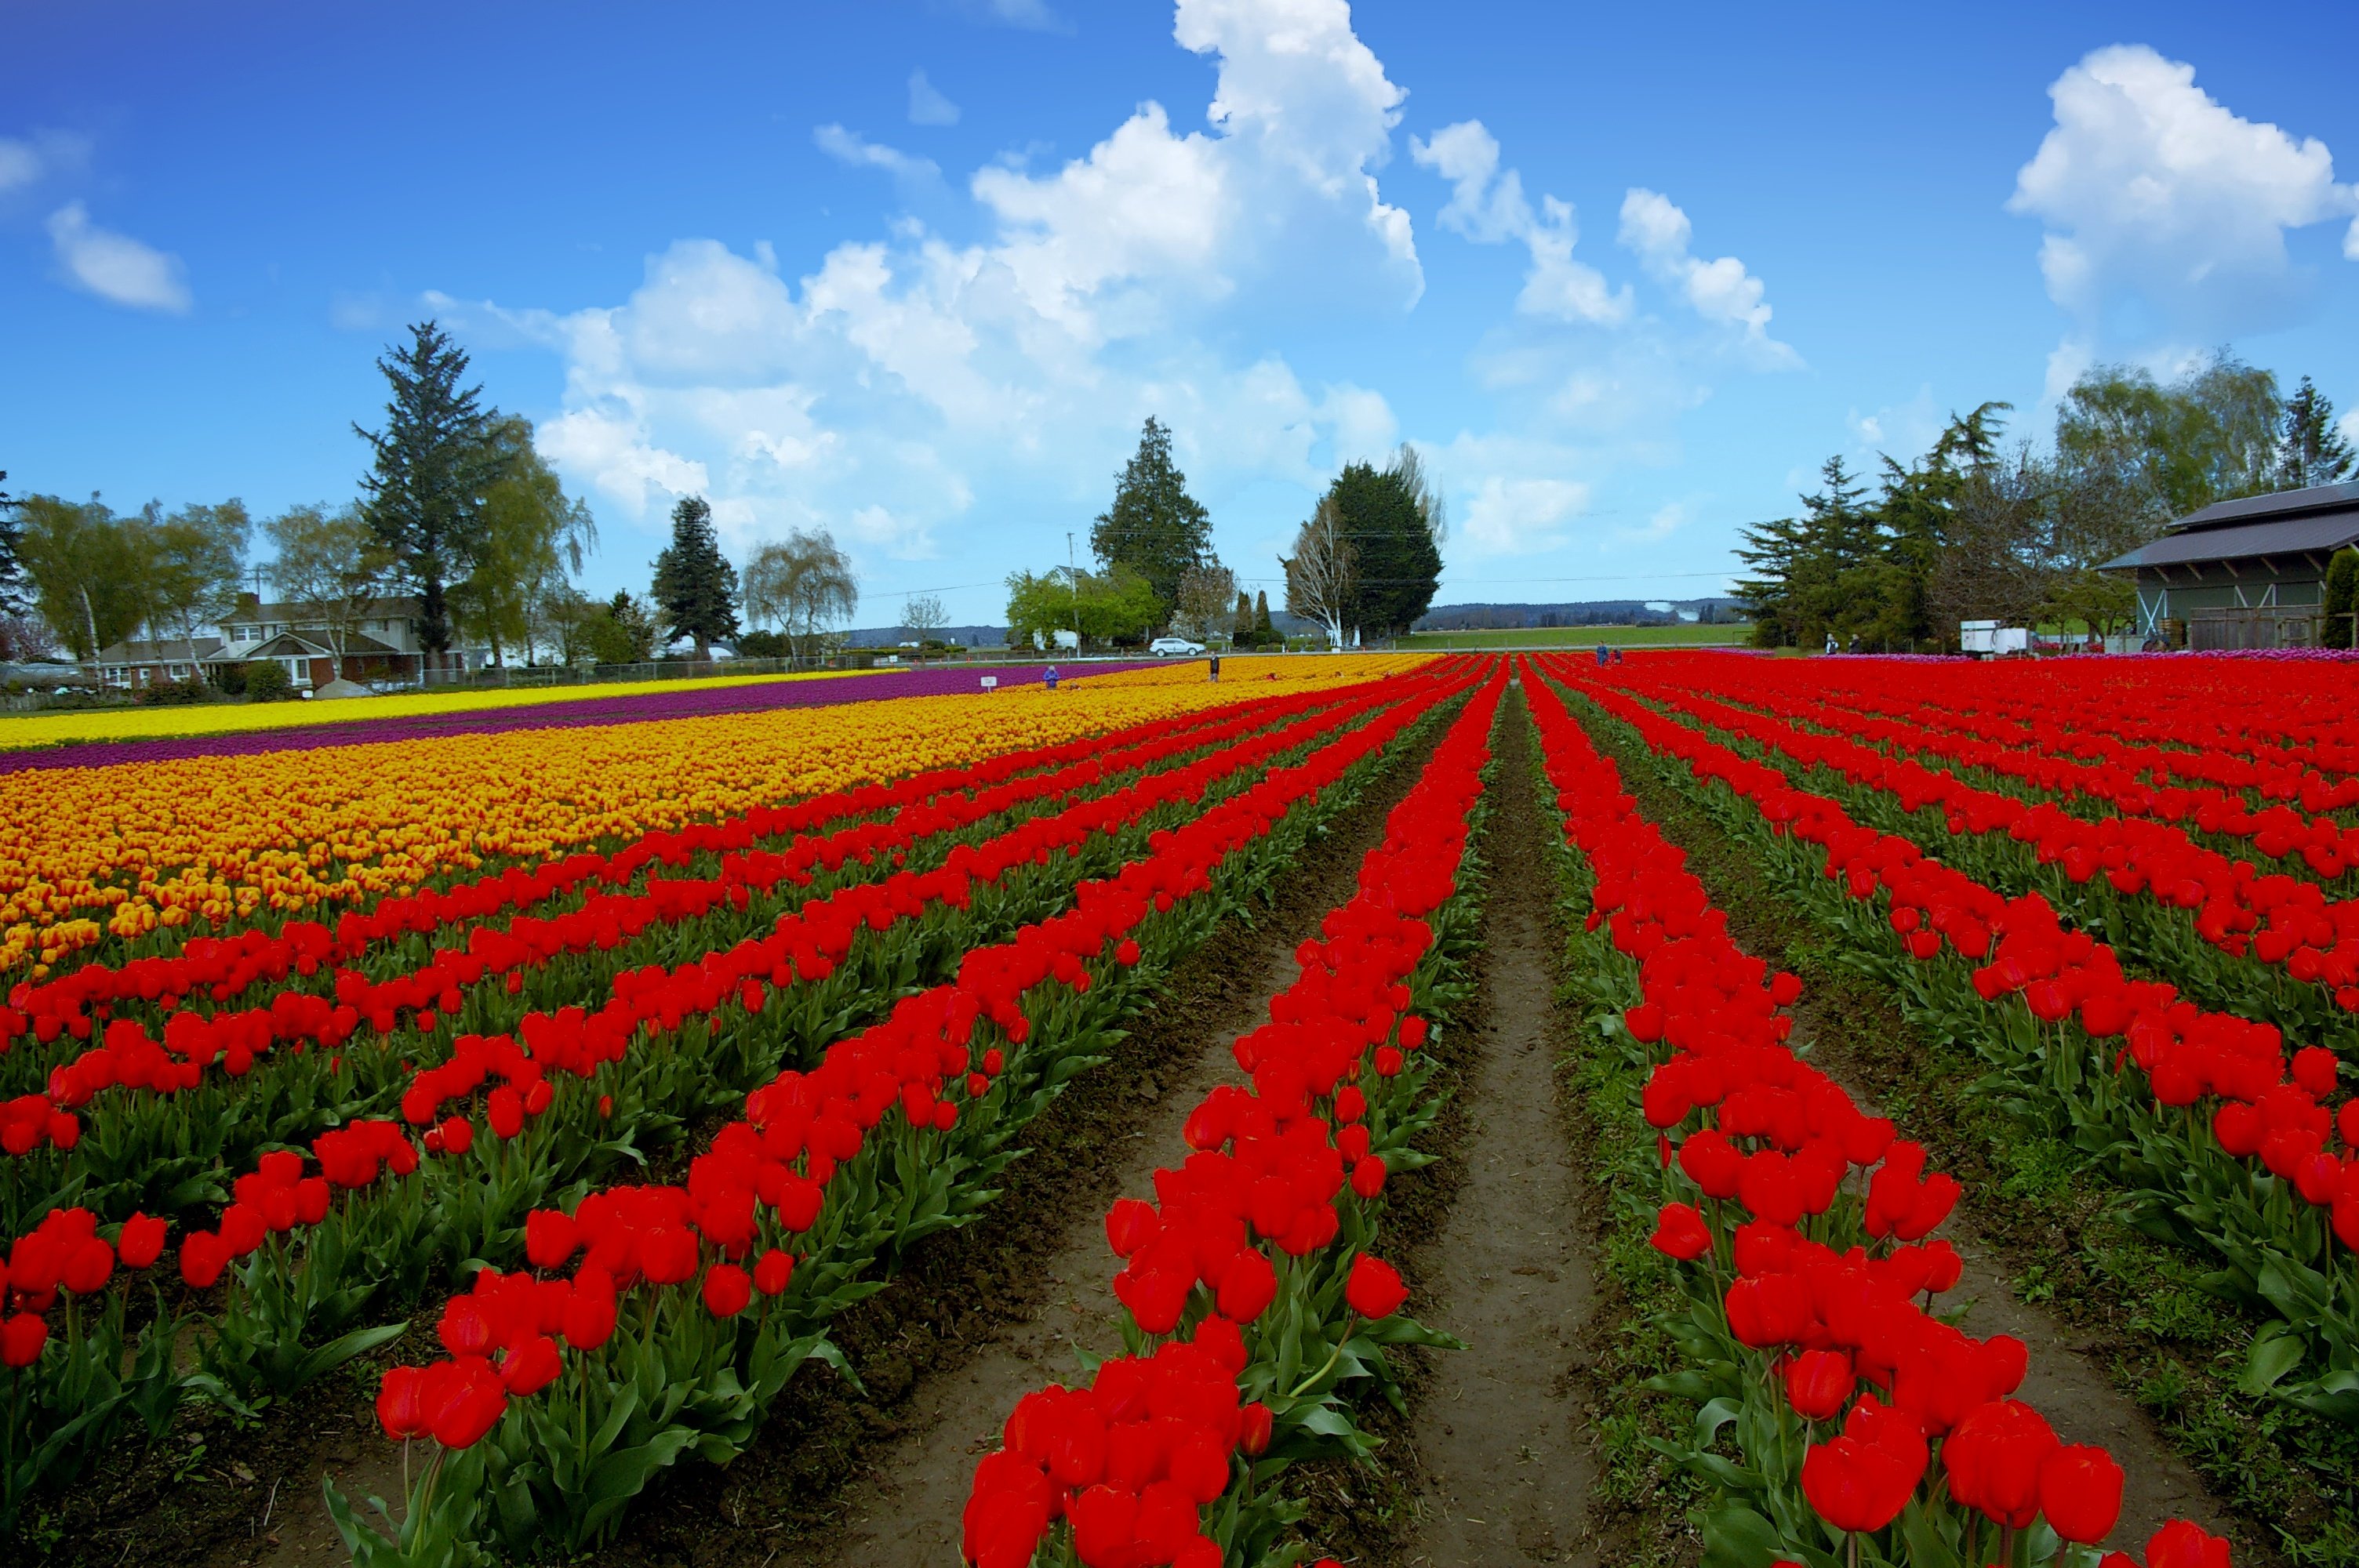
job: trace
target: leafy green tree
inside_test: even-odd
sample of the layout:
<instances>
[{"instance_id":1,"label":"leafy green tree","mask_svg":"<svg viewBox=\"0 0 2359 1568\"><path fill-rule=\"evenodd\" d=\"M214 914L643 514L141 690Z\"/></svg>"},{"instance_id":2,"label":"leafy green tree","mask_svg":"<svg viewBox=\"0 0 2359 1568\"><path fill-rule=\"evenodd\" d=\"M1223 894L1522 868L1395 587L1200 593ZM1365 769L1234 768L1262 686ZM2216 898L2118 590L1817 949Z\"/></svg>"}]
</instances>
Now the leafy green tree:
<instances>
[{"instance_id":1,"label":"leafy green tree","mask_svg":"<svg viewBox=\"0 0 2359 1568\"><path fill-rule=\"evenodd\" d=\"M469 576L450 590L462 626L491 645L495 665L504 665L506 648L531 640L537 607L578 573L597 542L595 524L585 503L567 498L556 475L538 455L529 423L516 416L494 416L489 435L500 461L482 501L480 540Z\"/></svg>"},{"instance_id":2,"label":"leafy green tree","mask_svg":"<svg viewBox=\"0 0 2359 1568\"><path fill-rule=\"evenodd\" d=\"M1093 521L1090 540L1093 556L1103 568L1127 566L1147 580L1159 603L1167 608L1176 602L1180 580L1189 568L1207 564L1212 557L1209 514L1187 492L1185 477L1172 460L1170 431L1151 416L1146 421L1138 449L1118 477L1113 505Z\"/></svg>"},{"instance_id":3,"label":"leafy green tree","mask_svg":"<svg viewBox=\"0 0 2359 1568\"><path fill-rule=\"evenodd\" d=\"M2278 486L2287 490L2339 483L2353 470L2354 458L2351 444L2336 426L2332 403L2317 391L2310 378L2305 374L2284 407L2278 448Z\"/></svg>"},{"instance_id":4,"label":"leafy green tree","mask_svg":"<svg viewBox=\"0 0 2359 1568\"><path fill-rule=\"evenodd\" d=\"M242 502L232 500L218 505L190 505L168 514L152 502L136 521L123 520L143 566L137 581L143 621L158 638L167 633L192 643L199 626L212 622L236 600L252 523Z\"/></svg>"},{"instance_id":5,"label":"leafy green tree","mask_svg":"<svg viewBox=\"0 0 2359 1568\"><path fill-rule=\"evenodd\" d=\"M363 480L364 517L421 600L420 638L428 651L440 656L450 649L453 638L447 590L474 571L485 546L484 507L487 491L502 477L508 458L496 437L494 416L480 406L481 386L462 386L470 361L433 320L413 325L411 343L391 349L377 362L392 389L383 432L353 427L374 450L374 468Z\"/></svg>"},{"instance_id":6,"label":"leafy green tree","mask_svg":"<svg viewBox=\"0 0 2359 1568\"><path fill-rule=\"evenodd\" d=\"M2350 648L2354 646L2354 611L2359 611L2359 548L2346 546L2337 551L2330 560L2324 581L2321 641L2328 647Z\"/></svg>"},{"instance_id":7,"label":"leafy green tree","mask_svg":"<svg viewBox=\"0 0 2359 1568\"><path fill-rule=\"evenodd\" d=\"M146 617L147 603L141 582L144 568L130 528L95 495L81 505L46 495L28 496L19 504L23 524L20 557L41 617L79 660L92 660L100 650L132 634Z\"/></svg>"},{"instance_id":8,"label":"leafy green tree","mask_svg":"<svg viewBox=\"0 0 2359 1568\"><path fill-rule=\"evenodd\" d=\"M709 505L701 496L690 495L677 503L672 513L672 541L654 563L653 597L670 635L690 637L698 661L709 660L711 643L734 636L738 629L736 569L721 552Z\"/></svg>"},{"instance_id":9,"label":"leafy green tree","mask_svg":"<svg viewBox=\"0 0 2359 1568\"><path fill-rule=\"evenodd\" d=\"M2110 470L2110 483L2142 514L2126 532L2149 539L2169 522L2220 501L2267 492L2277 487L2282 410L2274 376L2220 352L2167 387L2144 370L2120 366L2097 367L2074 384L2060 406L2056 438L2058 460L2068 471Z\"/></svg>"},{"instance_id":10,"label":"leafy green tree","mask_svg":"<svg viewBox=\"0 0 2359 1568\"><path fill-rule=\"evenodd\" d=\"M757 547L747 562L743 579L745 614L755 626L772 622L782 627L792 652L807 661L816 656L823 639L838 626L849 622L858 607L859 593L850 557L836 545L828 530L791 530L785 540L767 542Z\"/></svg>"},{"instance_id":11,"label":"leafy green tree","mask_svg":"<svg viewBox=\"0 0 2359 1568\"><path fill-rule=\"evenodd\" d=\"M644 663L653 659L658 633L654 613L626 592L616 592L612 600L583 619L580 633L584 652L597 665L622 665Z\"/></svg>"},{"instance_id":12,"label":"leafy green tree","mask_svg":"<svg viewBox=\"0 0 2359 1568\"><path fill-rule=\"evenodd\" d=\"M388 550L355 508L332 512L323 504L299 505L266 521L263 527L276 556L266 570L273 590L309 623L321 631L330 648L332 679L342 679L346 650L365 619L379 612L397 586L398 568Z\"/></svg>"},{"instance_id":13,"label":"leafy green tree","mask_svg":"<svg viewBox=\"0 0 2359 1568\"><path fill-rule=\"evenodd\" d=\"M1353 591L1343 609L1343 625L1367 635L1388 635L1406 631L1430 605L1442 565L1430 517L1436 503L1410 455L1407 470L1399 460L1383 470L1364 462L1347 464L1331 484L1326 497L1335 507L1343 538L1349 542L1354 568Z\"/></svg>"},{"instance_id":14,"label":"leafy green tree","mask_svg":"<svg viewBox=\"0 0 2359 1568\"><path fill-rule=\"evenodd\" d=\"M1145 576L1120 563L1104 573L1071 573L1060 568L1038 574L1019 570L1007 577L1009 636L1012 645L1053 646L1055 633L1073 631L1078 618L1080 636L1085 644L1137 643L1160 622L1164 611Z\"/></svg>"}]
</instances>

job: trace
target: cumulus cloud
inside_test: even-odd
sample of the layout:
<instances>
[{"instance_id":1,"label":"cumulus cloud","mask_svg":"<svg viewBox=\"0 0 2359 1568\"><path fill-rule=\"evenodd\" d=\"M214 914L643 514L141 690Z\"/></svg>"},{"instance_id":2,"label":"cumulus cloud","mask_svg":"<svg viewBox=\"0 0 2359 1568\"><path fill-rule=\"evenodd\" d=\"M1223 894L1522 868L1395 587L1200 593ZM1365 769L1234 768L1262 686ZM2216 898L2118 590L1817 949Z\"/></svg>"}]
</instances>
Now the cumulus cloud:
<instances>
[{"instance_id":1,"label":"cumulus cloud","mask_svg":"<svg viewBox=\"0 0 2359 1568\"><path fill-rule=\"evenodd\" d=\"M2359 189L2335 181L2330 149L2315 137L2298 139L2275 124L2242 118L2195 84L2195 69L2139 44L2099 49L2063 72L2049 89L2056 123L2019 173L2008 210L2039 219L2046 228L2039 261L2049 292L2083 335L2104 334L2126 305L2149 320L2148 334L2194 341L2286 323L2301 299L2304 281L2287 253L2286 235L2293 231L2359 213ZM2359 260L2359 220L2343 242L2345 254Z\"/></svg>"},{"instance_id":2,"label":"cumulus cloud","mask_svg":"<svg viewBox=\"0 0 2359 1568\"><path fill-rule=\"evenodd\" d=\"M927 126L945 126L954 124L960 120L961 109L931 84L925 71L921 69L912 72L908 84L908 117L911 124Z\"/></svg>"},{"instance_id":3,"label":"cumulus cloud","mask_svg":"<svg viewBox=\"0 0 2359 1568\"><path fill-rule=\"evenodd\" d=\"M1591 490L1585 482L1558 478L1510 478L1495 475L1484 480L1463 509L1462 535L1480 552L1495 555L1531 555L1560 548L1569 539L1564 526L1588 509Z\"/></svg>"},{"instance_id":4,"label":"cumulus cloud","mask_svg":"<svg viewBox=\"0 0 2359 1568\"><path fill-rule=\"evenodd\" d=\"M940 168L932 160L907 154L890 146L874 143L839 124L831 123L814 128L813 141L820 149L847 167L879 168L903 182L929 183L940 178Z\"/></svg>"},{"instance_id":5,"label":"cumulus cloud","mask_svg":"<svg viewBox=\"0 0 2359 1568\"><path fill-rule=\"evenodd\" d=\"M58 263L70 283L90 293L121 306L181 314L191 308L192 300L178 257L157 250L134 238L92 224L84 204L76 200L50 214L47 226Z\"/></svg>"},{"instance_id":6,"label":"cumulus cloud","mask_svg":"<svg viewBox=\"0 0 2359 1568\"><path fill-rule=\"evenodd\" d=\"M1149 413L1170 425L1192 487L1223 528L1261 529L1231 508L1236 497L1290 511L1289 489L1316 490L1343 460L1383 455L1399 433L1382 395L1344 381L1305 384L1279 356L1242 361L1221 347L1304 308L1363 327L1404 309L1421 286L1408 220L1377 189L1402 93L1351 31L1343 0L1182 0L1174 13L1177 41L1213 59L1217 84L1200 129L1146 102L1082 153L1049 166L1003 158L966 179L977 239L956 241L913 217L839 243L799 268L705 239L683 239L648 259L641 284L621 302L568 313L445 300L437 311L469 335L543 344L566 365L562 409L540 429L549 459L628 518L653 528L675 494L706 492L724 535L739 546L791 526L830 526L868 571L938 556L932 574L995 576L1034 554L1062 558L1061 531L1093 513ZM845 164L917 178L933 166L841 126L820 126L816 145Z\"/></svg>"},{"instance_id":7,"label":"cumulus cloud","mask_svg":"<svg viewBox=\"0 0 2359 1568\"><path fill-rule=\"evenodd\" d=\"M1500 145L1478 119L1445 125L1428 139L1410 138L1411 160L1452 182L1452 196L1439 216L1442 225L1479 243L1523 243L1532 260L1516 308L1524 313L1570 321L1613 325L1629 318L1633 302L1627 285L1615 291L1599 272L1571 256L1579 234L1571 205L1545 194L1536 215L1515 169L1500 170Z\"/></svg>"},{"instance_id":8,"label":"cumulus cloud","mask_svg":"<svg viewBox=\"0 0 2359 1568\"><path fill-rule=\"evenodd\" d=\"M1773 310L1766 301L1766 286L1734 255L1707 262L1690 254L1692 226L1686 213L1665 196L1642 187L1628 189L1620 212L1619 244L1632 252L1653 276L1680 290L1694 312L1707 322L1739 328L1745 341L1777 360L1795 361L1792 349L1767 335Z\"/></svg>"}]
</instances>

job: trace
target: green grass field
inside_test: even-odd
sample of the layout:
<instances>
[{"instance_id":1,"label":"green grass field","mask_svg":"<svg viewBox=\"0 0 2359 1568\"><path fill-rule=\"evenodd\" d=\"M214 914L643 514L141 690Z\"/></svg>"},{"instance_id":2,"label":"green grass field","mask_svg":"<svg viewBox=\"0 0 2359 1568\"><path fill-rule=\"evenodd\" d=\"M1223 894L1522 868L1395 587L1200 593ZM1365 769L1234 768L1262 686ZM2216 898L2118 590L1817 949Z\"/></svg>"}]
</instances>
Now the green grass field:
<instances>
[{"instance_id":1,"label":"green grass field","mask_svg":"<svg viewBox=\"0 0 2359 1568\"><path fill-rule=\"evenodd\" d=\"M1420 650L1477 650L1513 647L1593 648L1600 643L1626 647L1745 646L1751 630L1746 624L1683 624L1660 626L1598 626L1417 633L1401 640L1400 646Z\"/></svg>"}]
</instances>

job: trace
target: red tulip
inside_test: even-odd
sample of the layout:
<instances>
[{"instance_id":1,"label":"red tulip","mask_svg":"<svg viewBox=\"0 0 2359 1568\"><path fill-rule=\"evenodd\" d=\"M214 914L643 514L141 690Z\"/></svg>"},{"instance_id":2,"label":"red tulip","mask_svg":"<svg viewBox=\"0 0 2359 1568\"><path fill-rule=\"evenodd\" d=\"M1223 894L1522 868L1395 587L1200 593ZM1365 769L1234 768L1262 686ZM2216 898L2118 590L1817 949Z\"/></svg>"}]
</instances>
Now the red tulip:
<instances>
[{"instance_id":1,"label":"red tulip","mask_svg":"<svg viewBox=\"0 0 2359 1568\"><path fill-rule=\"evenodd\" d=\"M1110 1246L1116 1257L1127 1259L1156 1234L1160 1227L1160 1219L1152 1205L1141 1199L1125 1197L1115 1201L1108 1212L1104 1225Z\"/></svg>"},{"instance_id":2,"label":"red tulip","mask_svg":"<svg viewBox=\"0 0 2359 1568\"><path fill-rule=\"evenodd\" d=\"M29 1313L19 1313L0 1323L0 1362L10 1368L23 1368L30 1365L39 1357L49 1336L49 1325L44 1318Z\"/></svg>"},{"instance_id":3,"label":"red tulip","mask_svg":"<svg viewBox=\"0 0 2359 1568\"><path fill-rule=\"evenodd\" d=\"M430 1425L422 1404L425 1370L415 1367L398 1366L387 1368L382 1378L375 1408L380 1423L388 1437L399 1441L426 1434Z\"/></svg>"},{"instance_id":4,"label":"red tulip","mask_svg":"<svg viewBox=\"0 0 2359 1568\"><path fill-rule=\"evenodd\" d=\"M1399 1309L1409 1292L1394 1266L1364 1252L1355 1258L1346 1281L1344 1296L1351 1308L1362 1317L1373 1320L1387 1318Z\"/></svg>"},{"instance_id":5,"label":"red tulip","mask_svg":"<svg viewBox=\"0 0 2359 1568\"><path fill-rule=\"evenodd\" d=\"M2149 1540L2147 1550L2147 1568L2230 1568L2230 1543L2224 1539L2212 1536L2190 1521L2174 1520L2166 1523Z\"/></svg>"},{"instance_id":6,"label":"red tulip","mask_svg":"<svg viewBox=\"0 0 2359 1568\"><path fill-rule=\"evenodd\" d=\"M1273 1433L1273 1413L1266 1404L1255 1401L1242 1407L1238 1448L1249 1456L1258 1456L1266 1450Z\"/></svg>"},{"instance_id":7,"label":"red tulip","mask_svg":"<svg viewBox=\"0 0 2359 1568\"><path fill-rule=\"evenodd\" d=\"M733 1263L714 1264L706 1273L701 1292L704 1307L716 1318L730 1318L744 1311L750 1302L753 1289L752 1281L745 1270Z\"/></svg>"},{"instance_id":8,"label":"red tulip","mask_svg":"<svg viewBox=\"0 0 2359 1568\"><path fill-rule=\"evenodd\" d=\"M526 1226L526 1246L527 1259L535 1269L552 1270L560 1268L571 1257L581 1244L580 1228L572 1218L559 1211L536 1209L528 1214Z\"/></svg>"},{"instance_id":9,"label":"red tulip","mask_svg":"<svg viewBox=\"0 0 2359 1568\"><path fill-rule=\"evenodd\" d=\"M777 1296L788 1289L795 1261L791 1255L780 1249L771 1249L765 1252L756 1262L752 1274L753 1285L765 1296Z\"/></svg>"},{"instance_id":10,"label":"red tulip","mask_svg":"<svg viewBox=\"0 0 2359 1568\"><path fill-rule=\"evenodd\" d=\"M1248 1247L1238 1251L1221 1274L1216 1295L1217 1309L1223 1317L1239 1324L1256 1322L1274 1299L1278 1286L1273 1265L1261 1251Z\"/></svg>"},{"instance_id":11,"label":"red tulip","mask_svg":"<svg viewBox=\"0 0 2359 1568\"><path fill-rule=\"evenodd\" d=\"M506 1412L508 1396L496 1373L481 1357L470 1357L450 1365L456 1374L435 1380L440 1387L429 1387L428 1395L432 1434L446 1449L468 1448L488 1433Z\"/></svg>"},{"instance_id":12,"label":"red tulip","mask_svg":"<svg viewBox=\"0 0 2359 1568\"><path fill-rule=\"evenodd\" d=\"M499 1367L501 1380L509 1394L527 1398L540 1391L561 1374L562 1363L555 1341L547 1335L537 1334L528 1336L510 1350Z\"/></svg>"},{"instance_id":13,"label":"red tulip","mask_svg":"<svg viewBox=\"0 0 2359 1568\"><path fill-rule=\"evenodd\" d=\"M1849 1400L1856 1381L1849 1356L1840 1351L1818 1350L1805 1352L1788 1364L1784 1379L1789 1402L1796 1411L1810 1421L1828 1421L1840 1413Z\"/></svg>"},{"instance_id":14,"label":"red tulip","mask_svg":"<svg viewBox=\"0 0 2359 1568\"><path fill-rule=\"evenodd\" d=\"M196 1231L184 1238L179 1253L180 1268L184 1282L193 1289L208 1289L217 1282L230 1259L231 1251L220 1237L210 1231Z\"/></svg>"},{"instance_id":15,"label":"red tulip","mask_svg":"<svg viewBox=\"0 0 2359 1568\"><path fill-rule=\"evenodd\" d=\"M2102 1541L2119 1519L2125 1479L2123 1468L2102 1448L2091 1445L2067 1445L2055 1450L2043 1464L2038 1481L2038 1509L2060 1537L2071 1542L2093 1545Z\"/></svg>"},{"instance_id":16,"label":"red tulip","mask_svg":"<svg viewBox=\"0 0 2359 1568\"><path fill-rule=\"evenodd\" d=\"M1698 1210L1684 1203L1670 1203L1662 1208L1650 1243L1657 1250L1680 1260L1692 1260L1710 1249L1712 1238Z\"/></svg>"},{"instance_id":17,"label":"red tulip","mask_svg":"<svg viewBox=\"0 0 2359 1568\"><path fill-rule=\"evenodd\" d=\"M123 1226L116 1244L123 1266L141 1271L153 1265L160 1256L166 1238L168 1221L136 1212Z\"/></svg>"}]
</instances>

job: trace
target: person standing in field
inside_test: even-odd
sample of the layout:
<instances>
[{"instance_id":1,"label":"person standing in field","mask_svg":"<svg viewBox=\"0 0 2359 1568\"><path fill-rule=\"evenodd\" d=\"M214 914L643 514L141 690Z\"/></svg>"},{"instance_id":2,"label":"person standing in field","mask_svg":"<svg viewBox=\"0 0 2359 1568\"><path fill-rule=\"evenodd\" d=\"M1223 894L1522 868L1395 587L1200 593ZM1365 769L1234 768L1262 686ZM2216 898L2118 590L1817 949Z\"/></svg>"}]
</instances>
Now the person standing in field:
<instances>
[{"instance_id":1,"label":"person standing in field","mask_svg":"<svg viewBox=\"0 0 2359 1568\"><path fill-rule=\"evenodd\" d=\"M1218 684L1220 677L1220 657L1216 653L1209 657L1209 679L1212 684Z\"/></svg>"}]
</instances>

